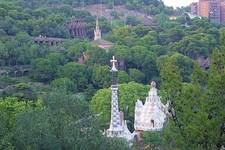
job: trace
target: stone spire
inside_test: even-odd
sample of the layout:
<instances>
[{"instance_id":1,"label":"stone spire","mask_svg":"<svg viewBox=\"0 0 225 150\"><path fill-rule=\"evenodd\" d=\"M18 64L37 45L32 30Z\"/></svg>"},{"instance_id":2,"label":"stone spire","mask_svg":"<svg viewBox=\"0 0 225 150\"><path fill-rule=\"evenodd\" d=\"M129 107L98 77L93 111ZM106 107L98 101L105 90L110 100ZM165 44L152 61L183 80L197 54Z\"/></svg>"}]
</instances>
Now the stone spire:
<instances>
[{"instance_id":1,"label":"stone spire","mask_svg":"<svg viewBox=\"0 0 225 150\"><path fill-rule=\"evenodd\" d=\"M118 104L118 90L117 79L116 74L118 70L117 71L116 65L117 59L116 61L114 55L112 61L111 59L112 67L110 71L112 74L112 83L111 88L112 92L111 103L111 116L110 127L107 131L107 136L110 137L123 137L124 131L123 127L122 127L120 115Z\"/></svg>"},{"instance_id":2,"label":"stone spire","mask_svg":"<svg viewBox=\"0 0 225 150\"><path fill-rule=\"evenodd\" d=\"M94 40L98 40L101 39L101 30L99 28L99 24L98 17L97 15L96 22L96 27L94 31L94 37L95 35Z\"/></svg>"}]
</instances>

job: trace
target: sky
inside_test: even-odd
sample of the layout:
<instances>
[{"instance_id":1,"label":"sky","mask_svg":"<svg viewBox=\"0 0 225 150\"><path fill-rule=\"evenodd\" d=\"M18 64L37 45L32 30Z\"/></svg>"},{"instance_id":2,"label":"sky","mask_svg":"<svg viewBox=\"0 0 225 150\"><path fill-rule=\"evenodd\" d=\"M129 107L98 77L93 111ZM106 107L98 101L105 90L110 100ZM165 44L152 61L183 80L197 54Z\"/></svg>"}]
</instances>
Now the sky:
<instances>
[{"instance_id":1,"label":"sky","mask_svg":"<svg viewBox=\"0 0 225 150\"><path fill-rule=\"evenodd\" d=\"M174 8L184 6L188 6L190 3L198 1L199 0L163 0L165 4L165 5L169 6L173 6Z\"/></svg>"}]
</instances>

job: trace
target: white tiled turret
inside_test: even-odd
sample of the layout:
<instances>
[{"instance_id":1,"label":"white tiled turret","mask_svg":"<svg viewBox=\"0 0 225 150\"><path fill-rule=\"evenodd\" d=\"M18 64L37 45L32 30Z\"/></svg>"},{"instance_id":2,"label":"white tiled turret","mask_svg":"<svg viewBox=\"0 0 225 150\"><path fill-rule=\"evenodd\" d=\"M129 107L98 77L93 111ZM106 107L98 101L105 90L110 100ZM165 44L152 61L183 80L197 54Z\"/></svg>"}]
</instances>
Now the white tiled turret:
<instances>
[{"instance_id":1,"label":"white tiled turret","mask_svg":"<svg viewBox=\"0 0 225 150\"><path fill-rule=\"evenodd\" d=\"M131 134L127 127L126 121L123 120L123 116L122 118L120 111L119 113L118 98L118 90L117 79L116 74L118 71L116 67L117 59L116 61L114 55L112 61L111 59L112 66L111 70L110 70L112 74L112 83L111 88L112 92L111 103L111 116L110 127L111 128L107 129L107 137L119 137L124 138L128 141L132 140L133 138L133 134Z\"/></svg>"},{"instance_id":2,"label":"white tiled turret","mask_svg":"<svg viewBox=\"0 0 225 150\"><path fill-rule=\"evenodd\" d=\"M134 126L135 130L142 131L158 131L162 129L165 122L166 122L168 111L168 107L164 105L163 104L160 100L160 98L157 94L156 83L153 81L151 84L151 88L149 92L144 105L143 105L142 101L138 100L136 103L135 110L135 119Z\"/></svg>"}]
</instances>

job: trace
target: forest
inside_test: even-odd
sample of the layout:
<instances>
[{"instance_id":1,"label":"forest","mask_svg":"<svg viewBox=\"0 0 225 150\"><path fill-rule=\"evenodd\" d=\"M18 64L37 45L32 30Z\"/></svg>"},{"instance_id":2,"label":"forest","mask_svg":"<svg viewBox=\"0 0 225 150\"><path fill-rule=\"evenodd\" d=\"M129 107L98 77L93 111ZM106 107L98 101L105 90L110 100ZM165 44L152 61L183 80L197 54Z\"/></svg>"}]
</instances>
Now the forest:
<instances>
[{"instance_id":1,"label":"forest","mask_svg":"<svg viewBox=\"0 0 225 150\"><path fill-rule=\"evenodd\" d=\"M165 6L161 0L20 0L0 0L0 149L4 150L45 149L59 150L63 149L100 150L152 149L179 150L215 150L225 146L225 27L211 22L205 18L189 18L185 13L189 8L175 9ZM111 86L110 61L113 55L123 64L119 69L118 75L119 89L119 109L123 111L128 122L128 128L133 132L135 102L139 99L144 100L150 88L149 83L154 80L157 84L162 102L171 101L170 112L171 116L161 132L144 132L141 136L143 144L134 143L132 147L123 139L109 138L103 135L103 131L108 128L110 121ZM135 16L127 16L126 21L119 19L116 11L110 15L114 18L111 23L103 16L98 17L103 39L113 43L112 47L106 50L97 46L92 43L94 35L96 16L85 10L74 9L95 4L103 4L110 8L121 5L125 6L127 9L149 15L154 21L154 25L147 26ZM86 38L71 37L67 24L71 19L81 19L88 24ZM33 38L41 36L64 39L63 43L52 46L48 44L36 44ZM79 63L85 53L89 56L84 62ZM176 16L175 20L170 16Z\"/></svg>"}]
</instances>

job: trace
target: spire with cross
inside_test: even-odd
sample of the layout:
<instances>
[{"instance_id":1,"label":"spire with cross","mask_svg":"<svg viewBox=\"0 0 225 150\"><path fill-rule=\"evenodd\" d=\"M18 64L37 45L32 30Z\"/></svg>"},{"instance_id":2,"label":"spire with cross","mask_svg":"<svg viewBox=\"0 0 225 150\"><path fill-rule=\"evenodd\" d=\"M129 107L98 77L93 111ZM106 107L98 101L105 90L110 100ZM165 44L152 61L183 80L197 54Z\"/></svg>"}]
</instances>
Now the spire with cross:
<instances>
[{"instance_id":1,"label":"spire with cross","mask_svg":"<svg viewBox=\"0 0 225 150\"><path fill-rule=\"evenodd\" d=\"M112 79L111 92L112 90L111 99L111 118L109 130L108 128L106 132L107 137L112 137L125 138L128 142L132 141L134 134L131 133L127 127L126 122L122 116L119 110L118 95L118 87L119 87L117 83L117 73L118 71L116 67L117 59L116 61L115 56L113 56L111 61L110 59L111 64L112 62L112 67L110 71L112 75Z\"/></svg>"},{"instance_id":2,"label":"spire with cross","mask_svg":"<svg viewBox=\"0 0 225 150\"><path fill-rule=\"evenodd\" d=\"M116 61L115 57L114 55L112 60L109 61L112 63L112 67L111 72L117 72L118 71L116 67L117 59Z\"/></svg>"},{"instance_id":3,"label":"spire with cross","mask_svg":"<svg viewBox=\"0 0 225 150\"><path fill-rule=\"evenodd\" d=\"M110 127L107 131L107 136L110 137L122 137L123 133L123 129L121 125L120 115L119 111L118 100L118 89L116 73L118 71L116 67L117 60L116 60L114 56L110 62L112 63L112 67L110 71L112 74L112 83L111 88L112 92L111 103L111 116Z\"/></svg>"}]
</instances>

